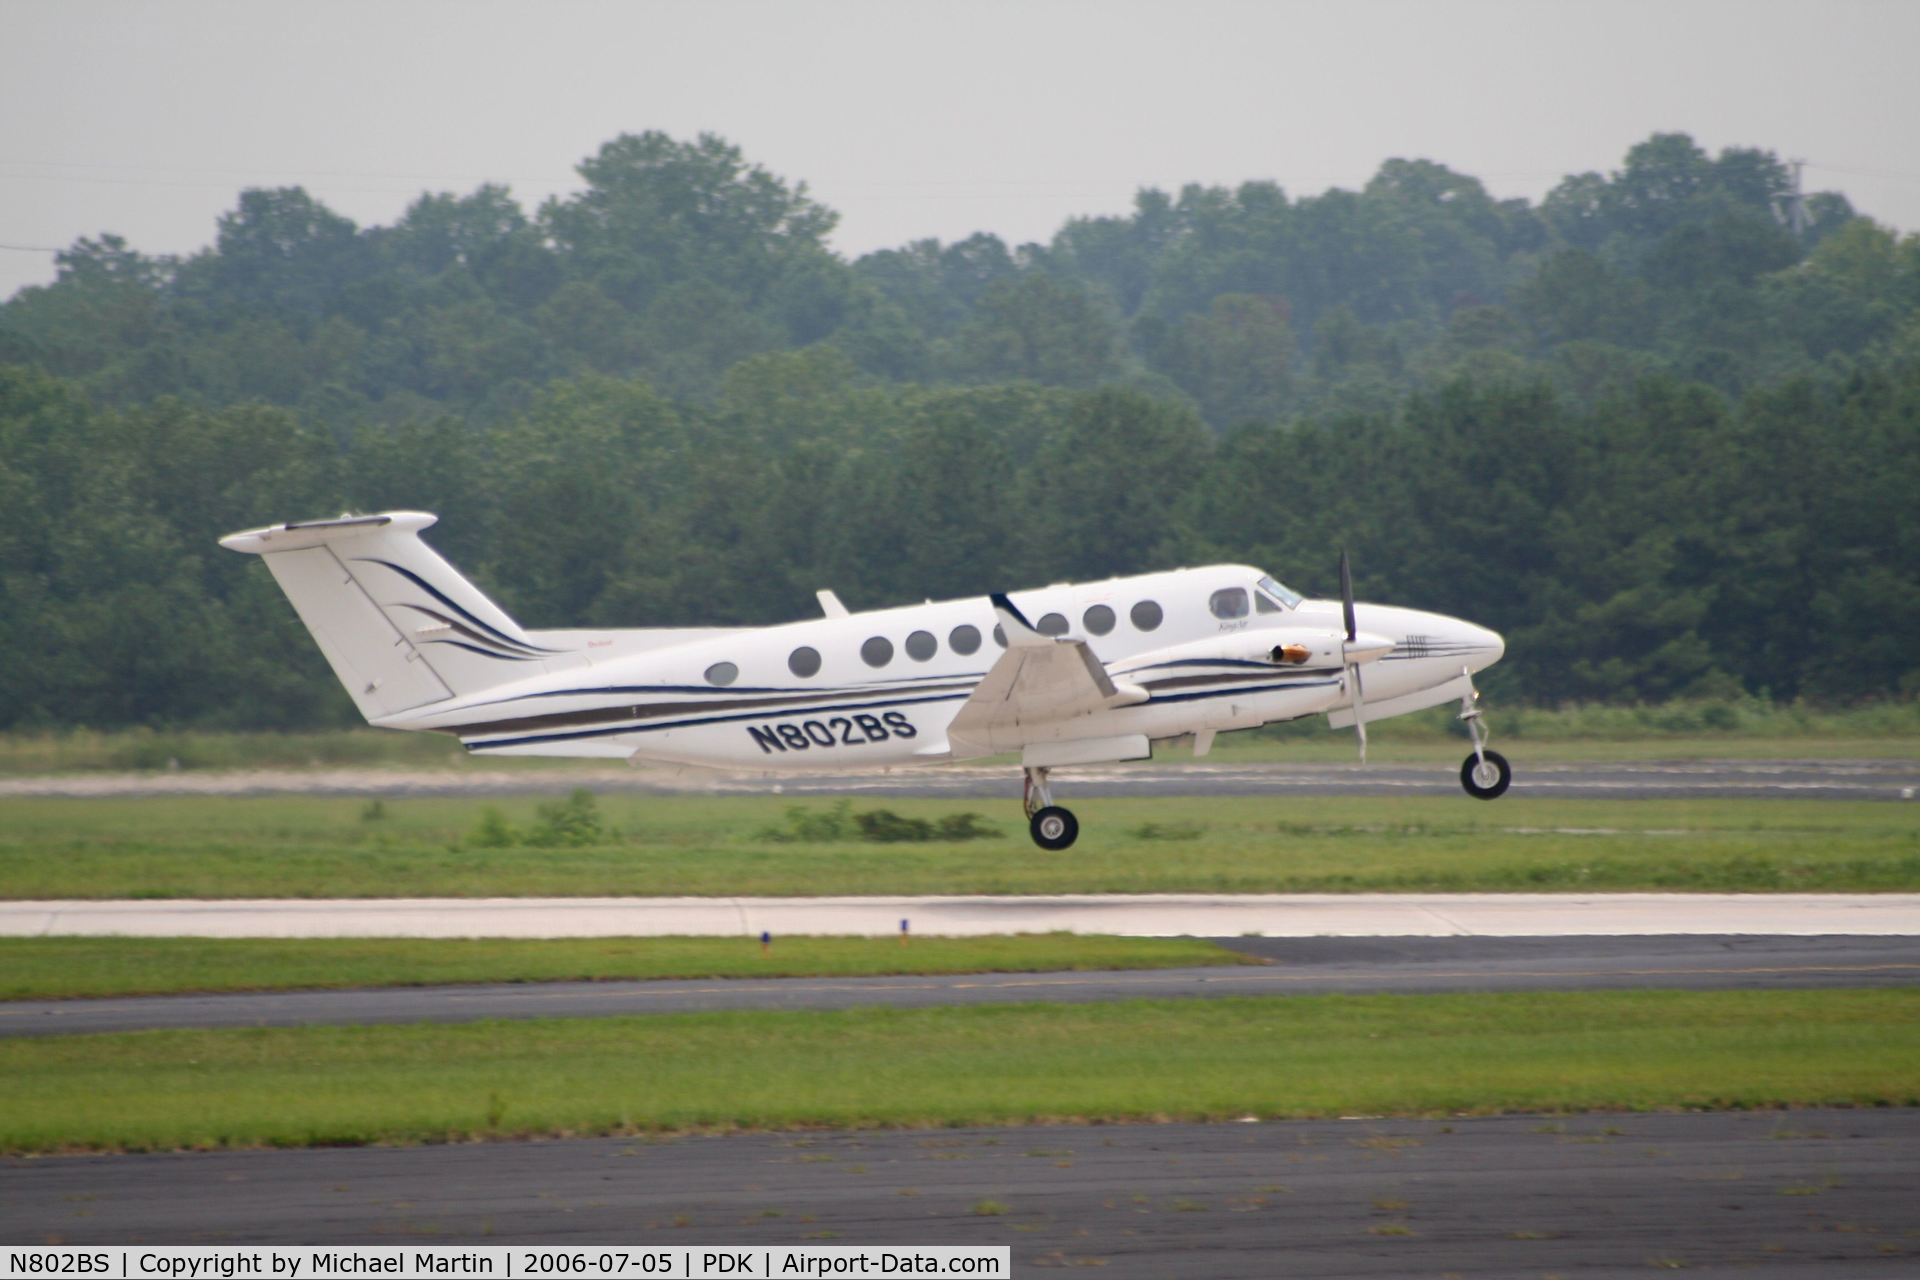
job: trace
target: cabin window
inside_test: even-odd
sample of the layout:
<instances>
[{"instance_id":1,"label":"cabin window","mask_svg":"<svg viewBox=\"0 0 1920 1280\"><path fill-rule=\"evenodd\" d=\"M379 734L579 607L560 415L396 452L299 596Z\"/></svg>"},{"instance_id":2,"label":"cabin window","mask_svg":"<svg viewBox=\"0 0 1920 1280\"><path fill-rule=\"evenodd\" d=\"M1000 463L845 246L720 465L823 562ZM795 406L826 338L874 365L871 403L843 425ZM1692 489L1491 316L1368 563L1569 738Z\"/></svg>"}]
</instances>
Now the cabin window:
<instances>
[{"instance_id":1,"label":"cabin window","mask_svg":"<svg viewBox=\"0 0 1920 1280\"><path fill-rule=\"evenodd\" d=\"M1163 620L1163 610L1157 602L1150 600L1142 600L1134 605L1130 611L1130 619L1134 627L1143 632L1150 632L1158 628Z\"/></svg>"},{"instance_id":2,"label":"cabin window","mask_svg":"<svg viewBox=\"0 0 1920 1280\"><path fill-rule=\"evenodd\" d=\"M723 661L712 665L705 670L705 678L710 684L723 687L733 684L739 674L737 666L733 663Z\"/></svg>"},{"instance_id":3,"label":"cabin window","mask_svg":"<svg viewBox=\"0 0 1920 1280\"><path fill-rule=\"evenodd\" d=\"M937 641L931 633L923 630L911 633L903 645L909 657L916 661L925 662L934 656L937 650Z\"/></svg>"},{"instance_id":4,"label":"cabin window","mask_svg":"<svg viewBox=\"0 0 1920 1280\"><path fill-rule=\"evenodd\" d=\"M964 656L973 654L980 648L981 636L979 630L972 625L962 624L953 629L949 637L949 647L956 653Z\"/></svg>"},{"instance_id":5,"label":"cabin window","mask_svg":"<svg viewBox=\"0 0 1920 1280\"><path fill-rule=\"evenodd\" d=\"M1299 593L1292 590L1269 576L1263 576L1257 584L1261 591L1270 595L1281 604L1290 609L1297 608L1303 598Z\"/></svg>"},{"instance_id":6,"label":"cabin window","mask_svg":"<svg viewBox=\"0 0 1920 1280\"><path fill-rule=\"evenodd\" d=\"M808 678L817 674L821 667L821 657L817 650L809 646L801 646L792 651L788 660L789 669L797 677Z\"/></svg>"},{"instance_id":7,"label":"cabin window","mask_svg":"<svg viewBox=\"0 0 1920 1280\"><path fill-rule=\"evenodd\" d=\"M1088 608L1083 615L1083 625L1089 634L1103 636L1109 634L1115 626L1116 616L1111 608L1103 604L1097 604Z\"/></svg>"},{"instance_id":8,"label":"cabin window","mask_svg":"<svg viewBox=\"0 0 1920 1280\"><path fill-rule=\"evenodd\" d=\"M1215 617L1225 620L1241 618L1247 616L1250 606L1249 595L1245 587L1232 587L1219 590L1213 593L1210 599L1210 609Z\"/></svg>"},{"instance_id":9,"label":"cabin window","mask_svg":"<svg viewBox=\"0 0 1920 1280\"><path fill-rule=\"evenodd\" d=\"M861 647L860 652L863 661L872 668L883 668L891 662L894 652L892 643L884 637L874 636L865 641Z\"/></svg>"},{"instance_id":10,"label":"cabin window","mask_svg":"<svg viewBox=\"0 0 1920 1280\"><path fill-rule=\"evenodd\" d=\"M1060 636L1065 635L1069 628L1069 623L1063 614L1056 612L1049 612L1038 621L1036 628L1041 634L1051 636Z\"/></svg>"},{"instance_id":11,"label":"cabin window","mask_svg":"<svg viewBox=\"0 0 1920 1280\"><path fill-rule=\"evenodd\" d=\"M992 637L995 644L999 647L1003 649L1007 647L1008 643L1003 626L997 623L992 629Z\"/></svg>"}]
</instances>

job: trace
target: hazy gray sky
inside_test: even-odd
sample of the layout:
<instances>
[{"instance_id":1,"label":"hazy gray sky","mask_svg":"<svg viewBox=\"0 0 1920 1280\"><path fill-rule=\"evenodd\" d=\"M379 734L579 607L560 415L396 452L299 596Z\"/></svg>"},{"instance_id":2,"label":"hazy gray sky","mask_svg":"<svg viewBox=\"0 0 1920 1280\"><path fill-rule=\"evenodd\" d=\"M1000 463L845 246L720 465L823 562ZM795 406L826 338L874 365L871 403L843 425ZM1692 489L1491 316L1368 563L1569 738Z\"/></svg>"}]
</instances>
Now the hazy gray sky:
<instances>
[{"instance_id":1,"label":"hazy gray sky","mask_svg":"<svg viewBox=\"0 0 1920 1280\"><path fill-rule=\"evenodd\" d=\"M1808 161L1807 188L1843 190L1860 210L1904 230L1920 229L1920 9L1917 0L1473 0L1308 2L1219 0L786 0L542 0L307 0L0 0L0 245L0 282L0 297L53 276L52 248L113 231L147 253L186 253L209 243L242 187L299 184L361 225L391 223L419 193L505 182L527 210L574 185L573 164L622 131L717 132L842 215L833 243L848 257L922 237L994 231L1014 243L1046 239L1069 215L1125 212L1139 187L1276 179L1294 196L1362 184L1387 157L1426 157L1482 179L1497 196L1540 197L1566 173L1617 168L1627 147L1656 131L1687 131L1706 149L1754 145Z\"/></svg>"}]
</instances>

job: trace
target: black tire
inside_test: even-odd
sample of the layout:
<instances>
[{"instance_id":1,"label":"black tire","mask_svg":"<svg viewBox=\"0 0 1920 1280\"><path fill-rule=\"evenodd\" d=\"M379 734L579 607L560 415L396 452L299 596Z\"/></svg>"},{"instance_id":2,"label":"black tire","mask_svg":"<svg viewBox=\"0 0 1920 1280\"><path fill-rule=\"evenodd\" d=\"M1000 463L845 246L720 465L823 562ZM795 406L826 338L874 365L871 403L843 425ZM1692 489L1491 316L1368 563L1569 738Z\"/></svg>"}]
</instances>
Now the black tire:
<instances>
[{"instance_id":1,"label":"black tire","mask_svg":"<svg viewBox=\"0 0 1920 1280\"><path fill-rule=\"evenodd\" d=\"M1077 819L1069 810L1055 806L1041 808L1030 820L1030 831L1033 841L1041 848L1052 851L1064 850L1075 843L1078 833Z\"/></svg>"},{"instance_id":2,"label":"black tire","mask_svg":"<svg viewBox=\"0 0 1920 1280\"><path fill-rule=\"evenodd\" d=\"M1481 769L1481 756L1468 755L1463 762L1460 772L1461 785L1468 795L1483 800L1493 800L1504 794L1510 786L1512 773L1508 761L1497 752L1489 750L1483 752L1485 768Z\"/></svg>"}]
</instances>

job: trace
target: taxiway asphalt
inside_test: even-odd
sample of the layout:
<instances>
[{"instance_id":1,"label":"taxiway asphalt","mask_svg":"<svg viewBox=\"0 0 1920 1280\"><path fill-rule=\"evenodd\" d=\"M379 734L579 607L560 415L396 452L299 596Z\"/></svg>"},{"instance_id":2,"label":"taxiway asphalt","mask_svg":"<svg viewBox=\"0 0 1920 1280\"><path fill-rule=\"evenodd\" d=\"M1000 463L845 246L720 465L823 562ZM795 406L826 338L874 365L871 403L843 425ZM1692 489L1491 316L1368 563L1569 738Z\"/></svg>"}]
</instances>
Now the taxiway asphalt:
<instances>
[{"instance_id":1,"label":"taxiway asphalt","mask_svg":"<svg viewBox=\"0 0 1920 1280\"><path fill-rule=\"evenodd\" d=\"M604 794L673 794L684 793L1000 799L1018 803L1022 778L1016 766L938 766L877 773L770 774L631 768L499 769L477 760L458 770L338 769L59 775L0 779L0 796L100 798L149 795L265 795L291 793L371 797L561 794L580 785ZM1537 762L1526 759L1524 744L1502 744L1515 769L1511 794L1553 798L1797 798L1900 801L1920 796L1920 759ZM1135 796L1295 796L1459 795L1458 762L1423 764L1235 763L1193 758L1174 748L1151 762L1056 769L1053 783L1061 798Z\"/></svg>"},{"instance_id":2,"label":"taxiway asphalt","mask_svg":"<svg viewBox=\"0 0 1920 1280\"><path fill-rule=\"evenodd\" d=\"M1920 1250L1920 1109L1383 1119L753 1135L0 1160L0 1240L25 1243L498 1244L1008 1244L1021 1277L1064 1266L1129 1280L1226 1277L1641 1276L1671 1268L1780 1279L1912 1275Z\"/></svg>"},{"instance_id":3,"label":"taxiway asphalt","mask_svg":"<svg viewBox=\"0 0 1920 1280\"><path fill-rule=\"evenodd\" d=\"M1520 938L1381 938L1217 939L1221 944L1265 961L1258 965L1153 970L867 977L565 982L0 1002L0 1038L141 1030L595 1017L732 1010L834 1010L877 1006L914 1007L1042 1002L1074 1004L1146 999L1348 994L1590 990L1656 988L1722 991L1920 985L1920 937L1722 937L1675 935L1648 937Z\"/></svg>"}]
</instances>

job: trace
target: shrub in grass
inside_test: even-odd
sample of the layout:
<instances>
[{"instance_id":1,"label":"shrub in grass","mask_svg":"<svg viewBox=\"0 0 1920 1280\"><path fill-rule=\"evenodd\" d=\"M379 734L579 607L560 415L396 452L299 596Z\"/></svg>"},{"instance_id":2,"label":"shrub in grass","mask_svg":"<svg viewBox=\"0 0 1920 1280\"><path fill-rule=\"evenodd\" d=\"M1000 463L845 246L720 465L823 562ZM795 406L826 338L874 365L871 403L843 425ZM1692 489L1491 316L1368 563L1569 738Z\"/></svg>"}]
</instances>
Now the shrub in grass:
<instances>
[{"instance_id":1,"label":"shrub in grass","mask_svg":"<svg viewBox=\"0 0 1920 1280\"><path fill-rule=\"evenodd\" d=\"M877 842L895 842L960 841L1003 838L1003 832L982 822L979 815L969 812L946 815L933 822L922 819L903 817L888 810L881 809L854 815L862 839Z\"/></svg>"},{"instance_id":2,"label":"shrub in grass","mask_svg":"<svg viewBox=\"0 0 1920 1280\"><path fill-rule=\"evenodd\" d=\"M507 820L498 806L488 805L483 808L479 824L467 838L466 843L472 847L494 849L513 847L520 842L519 833Z\"/></svg>"},{"instance_id":3,"label":"shrub in grass","mask_svg":"<svg viewBox=\"0 0 1920 1280\"><path fill-rule=\"evenodd\" d=\"M908 841L923 842L933 838L933 824L925 819L904 817L886 809L879 809L858 814L855 818L862 840L887 843Z\"/></svg>"},{"instance_id":4,"label":"shrub in grass","mask_svg":"<svg viewBox=\"0 0 1920 1280\"><path fill-rule=\"evenodd\" d=\"M566 800L543 803L537 807L535 824L525 835L524 842L535 847L583 846L600 842L605 835L595 796L585 788L574 788Z\"/></svg>"},{"instance_id":5,"label":"shrub in grass","mask_svg":"<svg viewBox=\"0 0 1920 1280\"><path fill-rule=\"evenodd\" d=\"M585 846L599 843L616 834L604 828L595 796L586 788L575 788L565 800L543 803L537 806L534 824L524 831L513 826L497 806L489 805L483 808L479 824L464 842L470 847L492 849L526 846L544 848Z\"/></svg>"},{"instance_id":6,"label":"shrub in grass","mask_svg":"<svg viewBox=\"0 0 1920 1280\"><path fill-rule=\"evenodd\" d=\"M781 843L803 842L825 843L856 839L879 843L951 841L1004 838L1002 832L970 812L945 815L934 821L904 816L885 808L854 814L849 801L841 800L825 813L816 813L801 805L787 808L787 827L768 827L755 834L757 839Z\"/></svg>"},{"instance_id":7,"label":"shrub in grass","mask_svg":"<svg viewBox=\"0 0 1920 1280\"><path fill-rule=\"evenodd\" d=\"M942 841L961 841L977 839L1004 839L1004 834L1000 829L985 822L976 814L969 812L946 815L937 820L933 838Z\"/></svg>"},{"instance_id":8,"label":"shrub in grass","mask_svg":"<svg viewBox=\"0 0 1920 1280\"><path fill-rule=\"evenodd\" d=\"M851 814L851 801L842 799L824 813L817 813L804 806L789 806L786 810L787 825L783 827L767 827L756 833L756 839L782 843L798 842L827 843L853 838L854 824Z\"/></svg>"},{"instance_id":9,"label":"shrub in grass","mask_svg":"<svg viewBox=\"0 0 1920 1280\"><path fill-rule=\"evenodd\" d=\"M1128 833L1136 839L1145 840L1186 840L1198 838L1204 830L1204 825L1198 824L1147 822L1129 829Z\"/></svg>"}]
</instances>

